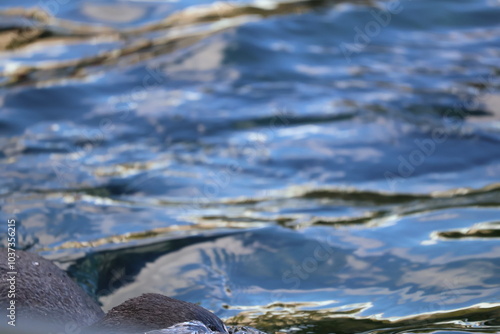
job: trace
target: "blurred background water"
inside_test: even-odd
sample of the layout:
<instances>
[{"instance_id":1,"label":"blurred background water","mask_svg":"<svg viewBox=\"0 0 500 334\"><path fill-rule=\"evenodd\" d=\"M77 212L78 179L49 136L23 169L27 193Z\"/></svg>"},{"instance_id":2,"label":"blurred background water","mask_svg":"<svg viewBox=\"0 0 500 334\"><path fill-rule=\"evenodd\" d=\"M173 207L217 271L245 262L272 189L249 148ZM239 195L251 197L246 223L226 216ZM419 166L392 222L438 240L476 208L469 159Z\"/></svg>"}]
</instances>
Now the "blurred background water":
<instances>
[{"instance_id":1,"label":"blurred background water","mask_svg":"<svg viewBox=\"0 0 500 334\"><path fill-rule=\"evenodd\" d=\"M500 333L500 4L499 0L304 1L263 1L75 0L3 0L0 4L0 219L16 218L19 247L41 252L64 268L107 309L144 292L157 292L206 306L231 324L248 324L268 332L335 333Z\"/></svg>"}]
</instances>

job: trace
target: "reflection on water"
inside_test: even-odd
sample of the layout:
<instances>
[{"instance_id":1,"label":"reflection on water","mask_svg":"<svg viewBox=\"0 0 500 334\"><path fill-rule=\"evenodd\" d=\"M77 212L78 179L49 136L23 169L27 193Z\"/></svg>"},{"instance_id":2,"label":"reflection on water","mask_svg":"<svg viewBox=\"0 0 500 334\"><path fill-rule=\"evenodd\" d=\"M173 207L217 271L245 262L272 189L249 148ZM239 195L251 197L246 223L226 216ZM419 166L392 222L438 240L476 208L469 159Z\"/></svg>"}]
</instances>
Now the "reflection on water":
<instances>
[{"instance_id":1,"label":"reflection on water","mask_svg":"<svg viewBox=\"0 0 500 334\"><path fill-rule=\"evenodd\" d=\"M500 7L496 1L398 1L387 2L293 1L229 1L55 1L43 3L6 1L0 3L0 219L14 216L19 223L18 243L57 261L108 309L143 292L156 292L202 304L233 325L255 327L269 332L334 333L496 333L500 331L500 187L499 114Z\"/></svg>"}]
</instances>

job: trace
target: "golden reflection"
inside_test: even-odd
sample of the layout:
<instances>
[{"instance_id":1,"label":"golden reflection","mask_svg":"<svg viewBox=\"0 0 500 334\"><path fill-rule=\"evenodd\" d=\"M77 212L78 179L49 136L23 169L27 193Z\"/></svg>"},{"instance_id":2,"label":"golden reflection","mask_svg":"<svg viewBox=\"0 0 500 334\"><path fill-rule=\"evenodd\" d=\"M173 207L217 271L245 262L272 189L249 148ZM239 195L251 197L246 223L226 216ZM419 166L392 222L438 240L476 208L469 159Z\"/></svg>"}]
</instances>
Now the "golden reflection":
<instances>
[{"instance_id":1,"label":"golden reflection","mask_svg":"<svg viewBox=\"0 0 500 334\"><path fill-rule=\"evenodd\" d=\"M0 76L7 79L0 81L0 86L10 86L22 83L27 84L42 83L46 85L69 78L84 78L92 74L88 71L94 66L124 64L124 60L130 64L181 49L209 36L254 20L258 17L264 18L268 16L304 12L331 3L325 0L299 0L297 1L236 3L226 6L216 3L189 7L175 12L167 11L165 19L155 22L150 22L143 25L119 30L105 25L107 23L124 23L138 20L146 15L143 8L126 4L115 5L85 4L82 9L83 14L100 22L100 24L85 24L52 16L40 8L11 8L0 11L0 16L22 18L30 22L27 27L7 27L0 34L0 50L13 50L37 42L44 43L55 38L61 43L89 43L89 39L105 39L114 38L119 45L113 50L102 50L94 55L70 61L44 62L36 65L20 64L15 71L3 69ZM338 4L345 0L337 0Z\"/></svg>"},{"instance_id":2,"label":"golden reflection","mask_svg":"<svg viewBox=\"0 0 500 334\"><path fill-rule=\"evenodd\" d=\"M81 12L88 17L105 23L107 22L112 23L129 23L143 18L146 12L146 8L139 6L135 6L128 4L124 4L116 3L111 5L96 3L83 3L81 7Z\"/></svg>"},{"instance_id":3,"label":"golden reflection","mask_svg":"<svg viewBox=\"0 0 500 334\"><path fill-rule=\"evenodd\" d=\"M479 304L466 309L459 309L446 312L437 312L406 317L385 319L374 316L370 317L364 317L359 315L363 308L354 309L346 312L342 312L335 309L287 312L283 311L251 312L242 312L236 316L226 320L228 325L248 325L271 332L281 330L287 332L298 332L290 330L297 327L299 333L313 332L318 333L329 333L333 331L338 334L348 334L365 332L376 333L396 333L417 331L432 332L438 330L458 330L474 327L484 333L495 333L494 329L490 330L483 320L489 316L493 318L500 312L500 304L495 305L491 304L485 305ZM290 302L287 306L291 310L295 309L294 304ZM308 330L301 327L302 324L308 324ZM464 319L458 322L457 319Z\"/></svg>"}]
</instances>

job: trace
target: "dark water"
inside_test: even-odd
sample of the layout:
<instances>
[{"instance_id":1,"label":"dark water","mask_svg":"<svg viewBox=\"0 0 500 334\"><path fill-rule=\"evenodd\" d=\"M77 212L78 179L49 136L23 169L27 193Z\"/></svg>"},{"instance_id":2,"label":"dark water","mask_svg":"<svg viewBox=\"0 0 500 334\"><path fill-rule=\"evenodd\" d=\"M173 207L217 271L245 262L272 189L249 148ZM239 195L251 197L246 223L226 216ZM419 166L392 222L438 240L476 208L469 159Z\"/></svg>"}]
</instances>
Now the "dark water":
<instances>
[{"instance_id":1,"label":"dark water","mask_svg":"<svg viewBox=\"0 0 500 334\"><path fill-rule=\"evenodd\" d=\"M500 333L500 3L494 0L366 2L243 2L149 1L3 0L0 19L0 219L16 218L19 246L41 252L64 267L107 309L143 292L157 292L201 304L233 324L248 324L263 330L308 333ZM28 10L41 4L43 11Z\"/></svg>"}]
</instances>

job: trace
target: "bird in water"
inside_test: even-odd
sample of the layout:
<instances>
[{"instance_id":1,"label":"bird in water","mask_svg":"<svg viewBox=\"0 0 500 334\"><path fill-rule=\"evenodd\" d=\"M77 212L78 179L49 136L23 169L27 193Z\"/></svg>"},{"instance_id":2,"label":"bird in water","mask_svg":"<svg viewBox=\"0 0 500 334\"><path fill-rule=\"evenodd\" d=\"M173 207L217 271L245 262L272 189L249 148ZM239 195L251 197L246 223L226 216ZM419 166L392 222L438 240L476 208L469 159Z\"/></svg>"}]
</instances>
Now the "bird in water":
<instances>
[{"instance_id":1,"label":"bird in water","mask_svg":"<svg viewBox=\"0 0 500 334\"><path fill-rule=\"evenodd\" d=\"M149 293L128 300L112 309L106 315L97 303L63 271L50 261L34 253L15 250L15 274L7 262L8 250L0 247L0 306L4 313L3 320L0 324L3 333L70 333L89 334L94 333L129 334L160 330L182 323L189 322L195 325L202 325L214 332L229 333L221 319L209 311L200 306L187 302L178 300L159 294Z\"/></svg>"}]
</instances>

